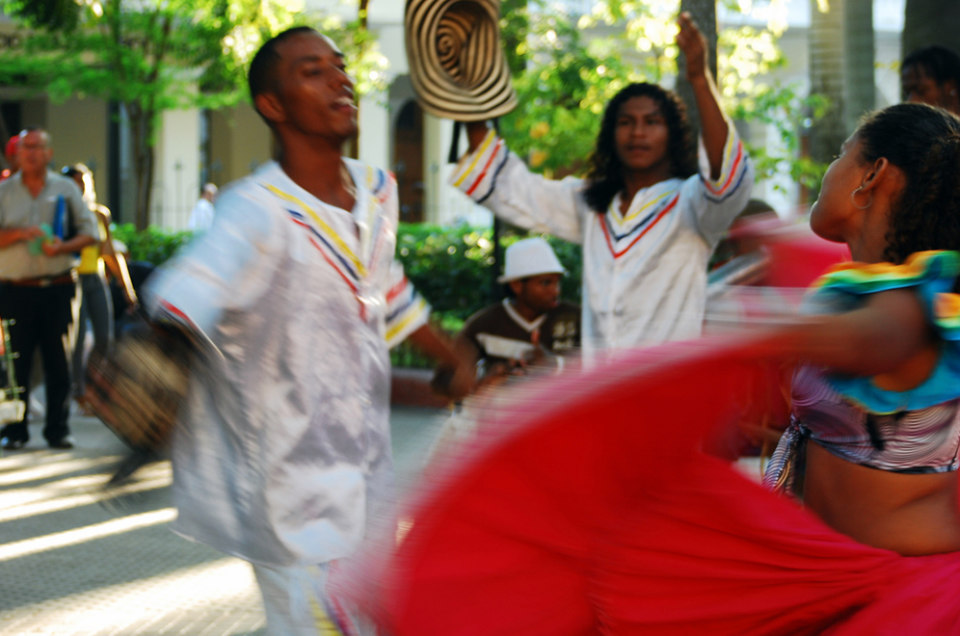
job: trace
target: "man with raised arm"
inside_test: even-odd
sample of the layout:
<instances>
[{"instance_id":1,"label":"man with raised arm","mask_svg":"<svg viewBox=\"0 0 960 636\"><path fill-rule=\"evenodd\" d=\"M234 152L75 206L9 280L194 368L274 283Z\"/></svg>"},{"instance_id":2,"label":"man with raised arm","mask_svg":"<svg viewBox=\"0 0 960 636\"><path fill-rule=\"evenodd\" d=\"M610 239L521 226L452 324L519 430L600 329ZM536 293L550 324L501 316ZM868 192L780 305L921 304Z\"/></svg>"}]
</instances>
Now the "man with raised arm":
<instances>
[{"instance_id":1,"label":"man with raised arm","mask_svg":"<svg viewBox=\"0 0 960 636\"><path fill-rule=\"evenodd\" d=\"M692 85L700 117L700 145L697 153L682 102L674 93L649 83L628 85L608 103L586 178L555 181L533 174L484 121L466 124L471 149L452 174L452 184L508 222L583 244L583 342L584 354L694 337L701 333L706 296L707 263L713 248L751 196L753 170L736 130L719 106L716 86L708 68L706 41L687 13L680 15L677 43L687 58L687 78Z\"/></svg>"}]
</instances>

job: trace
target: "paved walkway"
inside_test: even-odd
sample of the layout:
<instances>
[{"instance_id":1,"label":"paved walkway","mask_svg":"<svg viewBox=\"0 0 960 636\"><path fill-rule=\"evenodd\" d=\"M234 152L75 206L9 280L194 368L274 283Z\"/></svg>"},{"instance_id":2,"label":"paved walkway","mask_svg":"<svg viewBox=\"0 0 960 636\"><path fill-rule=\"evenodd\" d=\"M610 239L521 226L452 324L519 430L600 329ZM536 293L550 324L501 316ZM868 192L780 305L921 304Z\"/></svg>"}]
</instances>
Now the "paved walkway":
<instances>
[{"instance_id":1,"label":"paved walkway","mask_svg":"<svg viewBox=\"0 0 960 636\"><path fill-rule=\"evenodd\" d=\"M32 445L0 457L0 635L219 635L264 634L264 618L253 573L245 562L175 536L167 527L175 514L170 501L171 470L168 461L153 463L138 471L130 482L109 492L102 488L123 454L124 446L96 419L76 416L71 423L77 447L70 451L49 451L43 443L37 424L31 425ZM400 407L393 412L394 445L401 482L413 479L437 425L436 411Z\"/></svg>"}]
</instances>

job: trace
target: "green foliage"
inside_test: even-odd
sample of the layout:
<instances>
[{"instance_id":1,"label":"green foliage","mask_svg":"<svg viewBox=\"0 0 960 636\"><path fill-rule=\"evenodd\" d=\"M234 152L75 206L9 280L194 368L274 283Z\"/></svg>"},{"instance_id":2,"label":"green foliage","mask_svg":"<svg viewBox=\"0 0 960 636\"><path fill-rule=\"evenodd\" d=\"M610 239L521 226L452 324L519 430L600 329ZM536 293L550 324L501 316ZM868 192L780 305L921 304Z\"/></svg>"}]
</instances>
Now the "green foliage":
<instances>
[{"instance_id":1,"label":"green foliage","mask_svg":"<svg viewBox=\"0 0 960 636\"><path fill-rule=\"evenodd\" d=\"M351 72L357 75L360 92L383 87L386 60L377 50L371 34L359 28L357 21L344 23L339 17L304 11L303 1L261 0L166 0L162 3L121 0L78 2L71 0L0 0L0 8L26 29L22 47L0 51L0 80L6 85L25 85L49 92L54 100L73 96L92 96L139 106L156 118L165 109L232 105L247 98L245 72L250 59L265 39L293 25L311 25L330 35L345 51Z\"/></svg>"},{"instance_id":2,"label":"green foliage","mask_svg":"<svg viewBox=\"0 0 960 636\"><path fill-rule=\"evenodd\" d=\"M190 241L193 235L190 231L171 232L151 226L144 230L138 231L132 223L115 225L110 229L113 237L123 242L128 248L131 260L138 261L146 261L156 265L160 265L171 257L181 247Z\"/></svg>"},{"instance_id":3,"label":"green foliage","mask_svg":"<svg viewBox=\"0 0 960 636\"><path fill-rule=\"evenodd\" d=\"M776 174L789 174L791 180L811 190L817 190L827 165L804 155L801 146L801 132L823 116L829 105L829 101L821 95L800 96L793 87L774 84L762 87L753 94L741 100L733 110L733 117L741 120L759 122L772 126L778 135L782 152L771 153L763 146L747 144L757 172L758 180L770 178ZM776 189L783 189L777 184Z\"/></svg>"},{"instance_id":4,"label":"green foliage","mask_svg":"<svg viewBox=\"0 0 960 636\"><path fill-rule=\"evenodd\" d=\"M501 131L513 150L525 158L532 169L553 177L581 173L586 159L592 151L604 106L614 94L629 82L644 81L658 82L677 72L676 19L680 0L653 3L648 0L596 0L589 15L576 18L541 0L504 0L501 25L520 106L501 120ZM791 87L772 86L758 80L785 63L776 43L785 26L785 5L782 0L771 0L767 27L741 26L726 28L718 33L719 87L726 107L737 119L771 124L781 140L775 151L754 144L751 148L760 181L781 173L809 188L816 188L825 166L804 156L800 144L801 133L824 114L826 102L821 96L802 97ZM723 1L729 11L743 11L744 3Z\"/></svg>"},{"instance_id":5,"label":"green foliage","mask_svg":"<svg viewBox=\"0 0 960 636\"><path fill-rule=\"evenodd\" d=\"M69 30L76 27L80 12L80 5L74 0L10 0L4 4L4 11L11 15L16 16L26 25L34 28L48 26L53 28Z\"/></svg>"}]
</instances>

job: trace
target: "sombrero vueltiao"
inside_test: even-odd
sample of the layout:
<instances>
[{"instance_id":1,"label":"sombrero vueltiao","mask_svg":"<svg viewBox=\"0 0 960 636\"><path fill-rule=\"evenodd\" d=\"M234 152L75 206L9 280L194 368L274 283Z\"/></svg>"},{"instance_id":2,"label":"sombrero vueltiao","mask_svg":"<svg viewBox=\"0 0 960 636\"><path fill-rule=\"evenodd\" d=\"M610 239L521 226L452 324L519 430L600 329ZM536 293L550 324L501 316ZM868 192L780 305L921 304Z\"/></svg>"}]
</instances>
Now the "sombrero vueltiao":
<instances>
[{"instance_id":1,"label":"sombrero vueltiao","mask_svg":"<svg viewBox=\"0 0 960 636\"><path fill-rule=\"evenodd\" d=\"M479 121L502 116L516 107L517 101L499 39L499 0L408 0L405 13L406 46L412 82L422 108L430 114L459 121Z\"/></svg>"}]
</instances>

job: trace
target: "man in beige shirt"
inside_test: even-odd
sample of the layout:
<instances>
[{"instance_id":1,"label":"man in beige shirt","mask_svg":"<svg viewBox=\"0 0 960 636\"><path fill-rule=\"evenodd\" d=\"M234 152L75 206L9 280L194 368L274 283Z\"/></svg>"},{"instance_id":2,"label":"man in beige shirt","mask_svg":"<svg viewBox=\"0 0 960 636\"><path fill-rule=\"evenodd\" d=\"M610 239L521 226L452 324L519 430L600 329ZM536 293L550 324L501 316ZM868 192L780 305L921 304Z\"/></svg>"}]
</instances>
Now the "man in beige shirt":
<instances>
[{"instance_id":1,"label":"man in beige shirt","mask_svg":"<svg viewBox=\"0 0 960 636\"><path fill-rule=\"evenodd\" d=\"M49 135L43 129L33 128L21 132L18 149L21 170L0 184L0 317L16 321L9 329L12 349L18 354L15 364L16 383L24 389L21 398L29 405L31 367L35 348L40 347L44 368L47 404L43 436L52 449L72 448L68 428L70 374L68 361L73 347L72 327L76 314L76 252L95 241L95 219L83 201L79 189L73 181L47 169L52 156ZM9 451L21 448L30 440L26 413L21 421L6 425L0 432L0 445Z\"/></svg>"}]
</instances>

